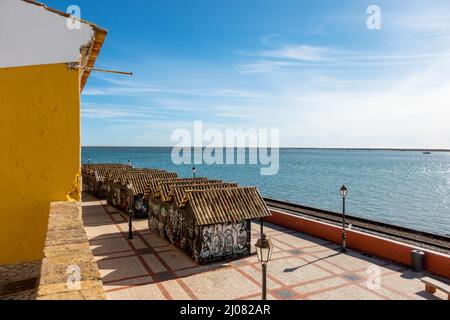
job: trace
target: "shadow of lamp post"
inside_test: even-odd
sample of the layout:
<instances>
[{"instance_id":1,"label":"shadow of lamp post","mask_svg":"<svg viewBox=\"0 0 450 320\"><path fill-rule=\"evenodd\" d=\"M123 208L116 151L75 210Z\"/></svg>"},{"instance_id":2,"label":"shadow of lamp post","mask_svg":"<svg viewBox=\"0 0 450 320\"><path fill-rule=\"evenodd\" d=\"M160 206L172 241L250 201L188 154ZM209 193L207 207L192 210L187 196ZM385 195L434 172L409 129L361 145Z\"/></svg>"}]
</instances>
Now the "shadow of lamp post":
<instances>
[{"instance_id":1,"label":"shadow of lamp post","mask_svg":"<svg viewBox=\"0 0 450 320\"><path fill-rule=\"evenodd\" d=\"M348 190L346 186L344 185L343 185L340 190L340 193L343 200L343 216L342 235L342 252L345 253L347 252L347 244L346 225L346 198L348 194Z\"/></svg>"},{"instance_id":2,"label":"shadow of lamp post","mask_svg":"<svg viewBox=\"0 0 450 320\"><path fill-rule=\"evenodd\" d=\"M255 245L258 259L262 265L262 300L267 300L267 264L271 259L273 251L273 246L271 240L267 238L265 234L261 234L261 237Z\"/></svg>"}]
</instances>

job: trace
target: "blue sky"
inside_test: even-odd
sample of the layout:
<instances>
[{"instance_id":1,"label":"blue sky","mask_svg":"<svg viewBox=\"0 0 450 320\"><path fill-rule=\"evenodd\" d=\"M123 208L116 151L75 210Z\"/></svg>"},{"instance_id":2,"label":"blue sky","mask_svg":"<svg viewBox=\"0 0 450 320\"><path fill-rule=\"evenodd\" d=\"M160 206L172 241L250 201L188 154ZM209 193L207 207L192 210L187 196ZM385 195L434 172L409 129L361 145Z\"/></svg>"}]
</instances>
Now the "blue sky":
<instances>
[{"instance_id":1,"label":"blue sky","mask_svg":"<svg viewBox=\"0 0 450 320\"><path fill-rule=\"evenodd\" d=\"M206 128L280 129L281 147L351 147L450 148L450 18L450 1L436 1L305 1L297 0L279 1L257 0L234 1L198 0L155 0L105 1L47 0L47 5L64 11L71 4L80 5L82 18L107 29L109 33L96 66L102 68L135 72L133 77L93 73L82 95L82 145L129 146L172 146L171 133L178 128L193 129L193 121L203 121ZM368 6L374 4L381 8L382 30L368 30L366 23Z\"/></svg>"}]
</instances>

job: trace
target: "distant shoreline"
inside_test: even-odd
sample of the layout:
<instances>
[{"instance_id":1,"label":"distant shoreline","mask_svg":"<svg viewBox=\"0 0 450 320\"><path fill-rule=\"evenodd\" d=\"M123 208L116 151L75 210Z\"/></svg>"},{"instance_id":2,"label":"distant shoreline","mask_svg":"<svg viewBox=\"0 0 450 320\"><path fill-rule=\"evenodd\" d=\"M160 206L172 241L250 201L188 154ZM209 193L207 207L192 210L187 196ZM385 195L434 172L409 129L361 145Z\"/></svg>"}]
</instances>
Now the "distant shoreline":
<instances>
[{"instance_id":1,"label":"distant shoreline","mask_svg":"<svg viewBox=\"0 0 450 320\"><path fill-rule=\"evenodd\" d=\"M316 150L339 151L384 151L407 152L450 152L450 149L425 149L393 148L324 148L302 147L280 147L279 150ZM115 148L119 149L128 148L143 148L141 149L150 148L165 148L170 149L174 147L170 146L82 146L82 148ZM249 149L255 149L254 147Z\"/></svg>"}]
</instances>

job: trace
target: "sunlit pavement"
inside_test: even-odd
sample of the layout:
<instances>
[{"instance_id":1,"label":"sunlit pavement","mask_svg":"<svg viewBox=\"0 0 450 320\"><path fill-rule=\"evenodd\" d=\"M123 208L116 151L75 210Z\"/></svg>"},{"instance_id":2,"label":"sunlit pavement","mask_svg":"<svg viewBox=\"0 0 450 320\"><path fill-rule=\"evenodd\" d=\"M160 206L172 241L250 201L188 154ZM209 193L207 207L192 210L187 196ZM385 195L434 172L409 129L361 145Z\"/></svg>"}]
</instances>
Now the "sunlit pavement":
<instances>
[{"instance_id":1,"label":"sunlit pavement","mask_svg":"<svg viewBox=\"0 0 450 320\"><path fill-rule=\"evenodd\" d=\"M261 266L255 255L250 257L229 263L218 263L207 266L198 266L181 251L176 249L164 239L150 232L148 228L147 220L134 221L134 240L128 240L128 219L115 209L92 197L85 195L83 205L83 219L92 250L99 267L107 297L112 300L162 300L166 299L183 300L255 300L261 298ZM361 300L438 299L447 300L446 296L439 293L432 295L426 292L420 279L423 275L383 260L364 256L351 250L345 255L340 253L339 246L326 241L315 238L275 225L267 224L264 231L272 240L275 247L272 260L268 266L268 299L287 300L309 299L314 300ZM253 224L252 243L256 243L259 231L259 225ZM378 283L376 274L380 275Z\"/></svg>"}]
</instances>

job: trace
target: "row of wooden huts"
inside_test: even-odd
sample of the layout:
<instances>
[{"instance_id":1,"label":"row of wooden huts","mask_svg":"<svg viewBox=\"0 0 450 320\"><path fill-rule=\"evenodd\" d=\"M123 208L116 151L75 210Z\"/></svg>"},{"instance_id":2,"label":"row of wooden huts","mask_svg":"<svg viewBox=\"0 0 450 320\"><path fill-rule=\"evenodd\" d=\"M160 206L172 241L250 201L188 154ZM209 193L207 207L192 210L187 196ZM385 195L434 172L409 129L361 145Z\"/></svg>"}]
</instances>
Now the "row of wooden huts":
<instances>
[{"instance_id":1,"label":"row of wooden huts","mask_svg":"<svg viewBox=\"0 0 450 320\"><path fill-rule=\"evenodd\" d=\"M107 203L125 212L132 210L136 218L147 218L150 230L165 238L175 246L190 255L197 263L202 264L218 261L238 258L250 255L251 251L251 221L270 216L270 212L256 187L240 187L235 183L227 183L220 180L210 180L206 178L178 178L177 173L151 169L136 169L127 165L109 164L84 165L82 170L83 182L83 191L91 194L98 198L107 199Z\"/></svg>"}]
</instances>

